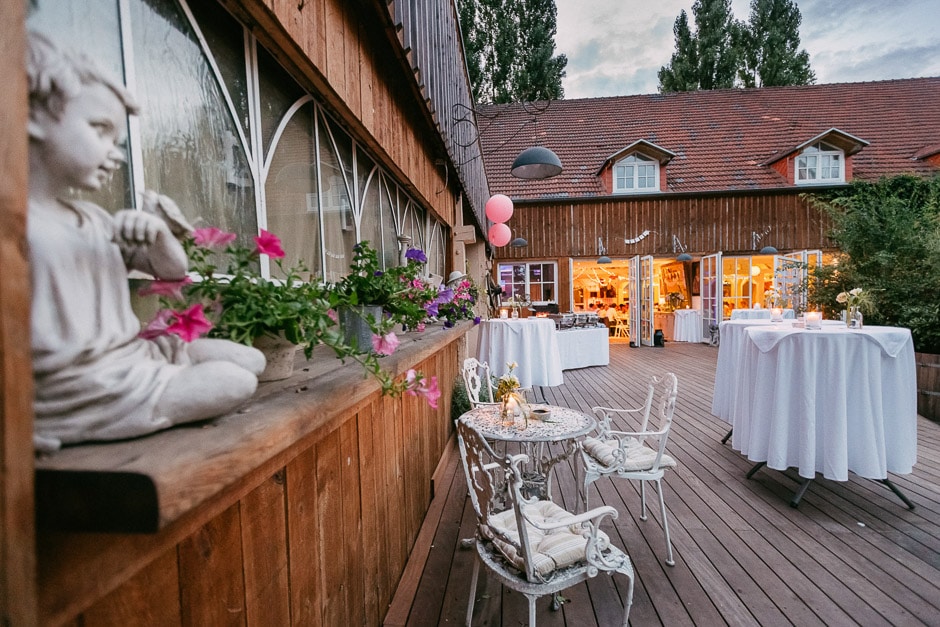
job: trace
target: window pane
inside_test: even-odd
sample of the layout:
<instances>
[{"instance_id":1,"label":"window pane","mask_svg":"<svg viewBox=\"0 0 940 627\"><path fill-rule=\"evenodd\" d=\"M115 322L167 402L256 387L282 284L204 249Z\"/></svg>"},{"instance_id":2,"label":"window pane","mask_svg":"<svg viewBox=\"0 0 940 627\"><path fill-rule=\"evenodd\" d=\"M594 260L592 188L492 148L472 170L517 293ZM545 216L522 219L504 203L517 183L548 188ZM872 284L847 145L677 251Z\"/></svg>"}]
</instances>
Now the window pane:
<instances>
[{"instance_id":1,"label":"window pane","mask_svg":"<svg viewBox=\"0 0 940 627\"><path fill-rule=\"evenodd\" d=\"M246 64L244 48L244 27L226 11L213 2L189 2L189 6L208 44L238 114L239 121L247 137L249 124L246 70ZM262 89L265 89L264 82L267 77L263 71L261 75ZM267 52L259 48L259 55L269 58ZM211 24L211 28L202 26Z\"/></svg>"},{"instance_id":2,"label":"window pane","mask_svg":"<svg viewBox=\"0 0 940 627\"><path fill-rule=\"evenodd\" d=\"M302 260L315 277L321 276L319 220L320 213L318 200L314 121L315 109L313 103L307 103L292 116L276 145L265 185L268 229L281 238L286 255L284 263L289 267Z\"/></svg>"},{"instance_id":3,"label":"window pane","mask_svg":"<svg viewBox=\"0 0 940 627\"><path fill-rule=\"evenodd\" d=\"M148 0L148 2L133 2L131 11L138 90L143 113L140 122L146 186L172 197L191 221L200 225L210 225L238 233L244 240L258 233L253 185L246 155L235 130L235 124L222 96L219 85L186 19L172 0ZM216 21L200 25L206 32L214 30Z\"/></svg>"},{"instance_id":4,"label":"window pane","mask_svg":"<svg viewBox=\"0 0 940 627\"><path fill-rule=\"evenodd\" d=\"M271 55L259 47L258 52L258 69L261 85L262 98L260 108L262 138L265 154L269 151L273 137L279 124L290 107L306 94L294 80Z\"/></svg>"},{"instance_id":5,"label":"window pane","mask_svg":"<svg viewBox=\"0 0 940 627\"><path fill-rule=\"evenodd\" d=\"M321 217L324 227L324 244L326 263L324 270L324 279L329 282L335 282L347 274L353 259L353 248L356 243L352 204L346 184L348 177L344 177L343 167L336 153L329 129L322 114L319 118L318 132L320 164L321 206ZM341 144L344 137L339 137L336 141Z\"/></svg>"}]
</instances>

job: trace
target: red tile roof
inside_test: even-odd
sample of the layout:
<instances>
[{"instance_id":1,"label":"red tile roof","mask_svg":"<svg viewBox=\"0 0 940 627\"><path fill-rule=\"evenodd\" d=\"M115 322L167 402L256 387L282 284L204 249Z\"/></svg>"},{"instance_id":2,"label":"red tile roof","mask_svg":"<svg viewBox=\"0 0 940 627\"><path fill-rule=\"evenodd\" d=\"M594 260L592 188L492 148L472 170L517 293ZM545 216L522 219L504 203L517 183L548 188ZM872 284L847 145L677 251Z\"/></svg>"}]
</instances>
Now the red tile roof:
<instances>
[{"instance_id":1,"label":"red tile roof","mask_svg":"<svg viewBox=\"0 0 940 627\"><path fill-rule=\"evenodd\" d=\"M668 192L687 192L781 188L790 186L777 171L763 164L833 127L870 143L853 157L853 178L871 180L902 173L929 175L940 172L936 166L920 157L940 142L940 77L872 82L750 89L736 89L568 100L480 107L478 121L486 170L491 193L503 193L517 199L606 196L597 173L607 157L642 139L677 154L666 166ZM545 180L524 180L511 177L510 164L522 150L537 143L551 149L559 156L565 169L559 176Z\"/></svg>"}]
</instances>

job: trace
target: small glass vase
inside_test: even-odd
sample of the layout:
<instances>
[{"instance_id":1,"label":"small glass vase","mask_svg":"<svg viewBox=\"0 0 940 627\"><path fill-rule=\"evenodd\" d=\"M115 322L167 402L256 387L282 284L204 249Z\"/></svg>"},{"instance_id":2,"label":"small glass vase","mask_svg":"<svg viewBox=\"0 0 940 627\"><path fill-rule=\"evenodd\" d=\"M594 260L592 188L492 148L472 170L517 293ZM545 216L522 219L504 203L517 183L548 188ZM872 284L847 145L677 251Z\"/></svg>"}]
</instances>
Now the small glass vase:
<instances>
[{"instance_id":1,"label":"small glass vase","mask_svg":"<svg viewBox=\"0 0 940 627\"><path fill-rule=\"evenodd\" d=\"M859 307L853 306L848 308L845 314L845 319L847 327L851 329L863 329L863 315Z\"/></svg>"}]
</instances>

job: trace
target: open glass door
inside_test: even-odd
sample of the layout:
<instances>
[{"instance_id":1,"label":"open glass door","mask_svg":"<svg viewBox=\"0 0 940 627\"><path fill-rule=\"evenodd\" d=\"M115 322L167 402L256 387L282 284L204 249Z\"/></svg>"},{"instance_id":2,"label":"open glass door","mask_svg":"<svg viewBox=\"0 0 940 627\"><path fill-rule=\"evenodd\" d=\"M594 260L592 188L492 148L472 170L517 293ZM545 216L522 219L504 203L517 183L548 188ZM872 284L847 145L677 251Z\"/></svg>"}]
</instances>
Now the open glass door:
<instances>
[{"instance_id":1,"label":"open glass door","mask_svg":"<svg viewBox=\"0 0 940 627\"><path fill-rule=\"evenodd\" d=\"M634 256L629 261L628 271L629 277L629 320L631 343L632 346L640 346L641 327L642 329L641 318L642 302L640 284L640 256Z\"/></svg>"},{"instance_id":2,"label":"open glass door","mask_svg":"<svg viewBox=\"0 0 940 627\"><path fill-rule=\"evenodd\" d=\"M653 303L654 289L654 265L652 256L643 256L639 260L640 311L640 322L639 345L653 346L654 326L654 307Z\"/></svg>"},{"instance_id":3,"label":"open glass door","mask_svg":"<svg viewBox=\"0 0 940 627\"><path fill-rule=\"evenodd\" d=\"M820 250L805 250L787 254L774 256L774 282L777 289L787 301L786 306L792 308L798 314L806 310L807 305L809 276L810 268L822 264L822 254Z\"/></svg>"},{"instance_id":4,"label":"open glass door","mask_svg":"<svg viewBox=\"0 0 940 627\"><path fill-rule=\"evenodd\" d=\"M710 325L718 325L723 318L722 301L722 272L721 252L701 257L699 273L703 327L702 331L703 337L707 338L711 336Z\"/></svg>"}]
</instances>

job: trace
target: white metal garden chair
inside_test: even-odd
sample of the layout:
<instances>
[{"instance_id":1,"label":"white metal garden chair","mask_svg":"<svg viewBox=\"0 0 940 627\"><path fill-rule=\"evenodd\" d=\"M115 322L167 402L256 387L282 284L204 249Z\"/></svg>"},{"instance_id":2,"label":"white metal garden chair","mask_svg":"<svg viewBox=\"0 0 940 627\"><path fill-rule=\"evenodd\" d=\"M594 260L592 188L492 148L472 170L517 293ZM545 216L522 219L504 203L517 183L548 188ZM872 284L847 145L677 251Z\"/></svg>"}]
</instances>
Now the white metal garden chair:
<instances>
[{"instance_id":1,"label":"white metal garden chair","mask_svg":"<svg viewBox=\"0 0 940 627\"><path fill-rule=\"evenodd\" d=\"M629 338L629 315L621 314L616 317L616 322L614 330L614 337Z\"/></svg>"},{"instance_id":2,"label":"white metal garden chair","mask_svg":"<svg viewBox=\"0 0 940 627\"><path fill-rule=\"evenodd\" d=\"M481 362L471 357L465 359L463 363L462 375L472 408L489 404L497 404L494 400L494 392L488 362Z\"/></svg>"},{"instance_id":3,"label":"white metal garden chair","mask_svg":"<svg viewBox=\"0 0 940 627\"><path fill-rule=\"evenodd\" d=\"M624 574L628 579L622 626L627 627L632 601L634 582L634 572L629 556L610 544L609 537L598 528L604 519L617 519L616 509L606 506L576 515L563 509L550 500L526 499L522 493L522 466L529 460L527 455L497 455L478 431L458 419L457 426L458 443L472 503L478 520L474 543L478 556L474 564L466 624L471 624L481 561L506 586L523 594L528 599L530 627L536 624L536 600L543 595L551 595L603 572ZM553 609L557 609L559 602L557 596L553 600Z\"/></svg>"},{"instance_id":4,"label":"white metal garden chair","mask_svg":"<svg viewBox=\"0 0 940 627\"><path fill-rule=\"evenodd\" d=\"M595 435L587 437L582 441L581 453L584 464L580 471L583 475L580 482L581 496L585 510L589 505L589 487L594 481L607 476L640 481L641 509L640 520L647 521L647 511L645 487L647 482L654 482L659 499L662 522L667 549L666 565L674 566L674 561L661 480L666 468L676 467L676 461L665 452L674 413L677 395L677 377L672 373L667 373L661 377L651 376L644 405L634 409L619 409L604 407L593 407L598 419L598 427ZM625 417L631 414L637 414L639 427L637 431L620 431L613 428L612 421L613 417Z\"/></svg>"}]
</instances>

